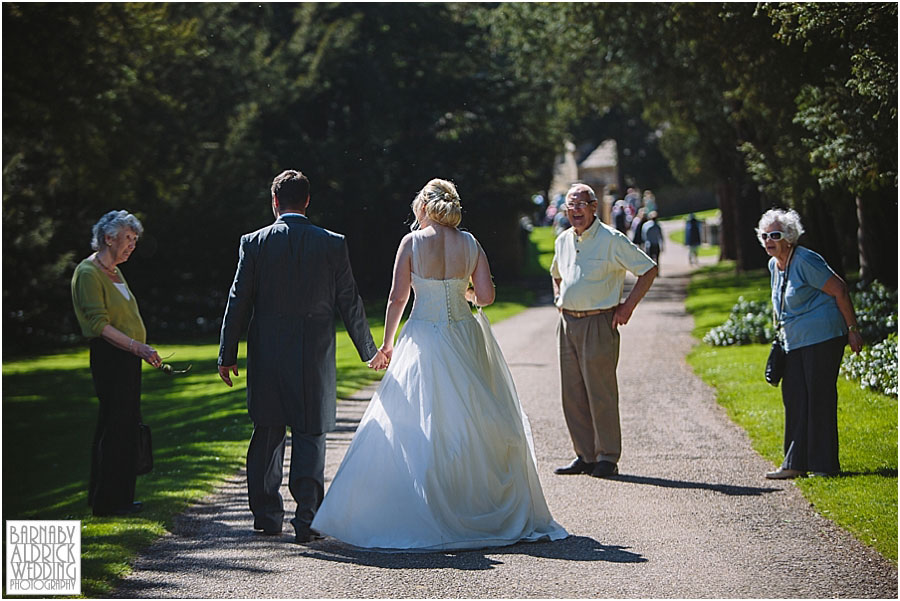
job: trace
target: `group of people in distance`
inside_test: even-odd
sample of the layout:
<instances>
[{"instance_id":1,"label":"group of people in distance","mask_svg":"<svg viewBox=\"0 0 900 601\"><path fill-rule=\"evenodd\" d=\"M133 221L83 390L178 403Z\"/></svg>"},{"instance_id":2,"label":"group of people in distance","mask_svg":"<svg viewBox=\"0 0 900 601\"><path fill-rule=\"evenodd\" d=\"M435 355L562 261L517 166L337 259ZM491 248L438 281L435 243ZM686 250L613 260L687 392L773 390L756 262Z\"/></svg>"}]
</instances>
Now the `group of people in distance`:
<instances>
[{"instance_id":1,"label":"group of people in distance","mask_svg":"<svg viewBox=\"0 0 900 601\"><path fill-rule=\"evenodd\" d=\"M309 179L297 170L279 173L270 187L274 223L241 237L237 268L224 313L218 361L218 376L230 387L238 375L238 341L247 332L247 408L254 427L247 454L247 487L254 529L271 536L282 532L285 512L281 488L287 428L292 431L288 488L298 507L291 521L296 543L307 543L329 535L351 545L367 549L432 551L486 547L568 537L567 531L553 519L541 487L531 430L509 370L482 308L495 300L489 260L475 236L459 228L463 209L455 184L433 178L415 196L411 206L416 221L397 249L381 347L373 340L352 271L345 237L313 225L307 216L311 198ZM559 319L557 327L562 407L576 458L553 471L559 475L585 474L601 478L617 475L621 444L616 373L620 326L627 324L658 273L657 263L624 234L597 218L598 200L590 186L575 183L565 196L565 211L571 226L557 237L550 271ZM96 252L79 263L72 278L72 300L84 335L91 340L91 367L99 406L88 498L95 515L126 515L142 509L134 497L136 440L140 414L141 360L160 368L160 355L149 344L137 304L118 266L129 258L143 229L138 219L125 211L111 211L94 226L92 246ZM773 260L773 288L779 276L789 280L782 318L791 352L785 386L787 419L785 464L772 477L791 477L807 470L836 473L836 437L820 437L819 429L832 427L830 419L808 420L826 383L813 381L831 371L835 356L846 340L842 317L851 327L851 347L862 345L845 285L810 251L793 246L801 232L791 214L769 212L760 223L760 238ZM335 314L337 310L362 361L385 372L326 495L324 474L326 435L336 424ZM804 322L808 310L828 321L831 338L820 342L820 329ZM398 328L412 291L416 300L406 324ZM638 278L623 301L626 272ZM833 442L835 457L819 460L821 456ZM815 295L817 286L831 300Z\"/></svg>"}]
</instances>

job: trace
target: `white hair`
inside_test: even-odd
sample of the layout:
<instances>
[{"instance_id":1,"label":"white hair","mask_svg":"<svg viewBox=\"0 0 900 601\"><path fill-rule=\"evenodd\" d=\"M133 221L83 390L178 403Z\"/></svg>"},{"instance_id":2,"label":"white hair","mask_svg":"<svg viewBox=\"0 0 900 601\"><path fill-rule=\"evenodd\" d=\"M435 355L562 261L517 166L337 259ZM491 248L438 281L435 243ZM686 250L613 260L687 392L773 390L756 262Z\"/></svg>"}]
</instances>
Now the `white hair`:
<instances>
[{"instance_id":1,"label":"white hair","mask_svg":"<svg viewBox=\"0 0 900 601\"><path fill-rule=\"evenodd\" d=\"M589 186L585 184L581 183L573 183L570 187L566 194L566 198L571 194L576 193L587 192L592 202L597 202L598 199L594 190Z\"/></svg>"},{"instance_id":2,"label":"white hair","mask_svg":"<svg viewBox=\"0 0 900 601\"><path fill-rule=\"evenodd\" d=\"M774 224L778 224L783 232L784 238L790 245L794 246L800 237L805 231L802 225L799 214L794 210L770 209L763 214L760 219L756 230L757 236ZM760 241L763 246L765 246L764 242Z\"/></svg>"},{"instance_id":3,"label":"white hair","mask_svg":"<svg viewBox=\"0 0 900 601\"><path fill-rule=\"evenodd\" d=\"M122 228L130 228L140 237L143 232L143 226L135 216L124 210L117 211L113 210L103 215L93 227L92 234L91 247L95 250L100 250L101 245L105 240L106 236L116 237Z\"/></svg>"}]
</instances>

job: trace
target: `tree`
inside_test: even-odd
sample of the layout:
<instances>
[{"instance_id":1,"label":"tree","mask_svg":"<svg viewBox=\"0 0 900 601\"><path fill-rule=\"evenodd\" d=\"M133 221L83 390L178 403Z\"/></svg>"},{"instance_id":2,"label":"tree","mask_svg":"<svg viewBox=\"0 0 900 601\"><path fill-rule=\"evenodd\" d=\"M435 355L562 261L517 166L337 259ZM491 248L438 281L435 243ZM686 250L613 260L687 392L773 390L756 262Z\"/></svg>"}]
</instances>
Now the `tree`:
<instances>
[{"instance_id":1,"label":"tree","mask_svg":"<svg viewBox=\"0 0 900 601\"><path fill-rule=\"evenodd\" d=\"M764 10L779 27L777 36L786 46L802 48L804 55L816 64L819 76L806 81L797 97L794 121L803 128L802 142L813 165L812 173L823 189L839 196L850 195L855 201L858 224L858 246L860 277L865 281L879 279L896 287L897 253L893 251L897 241L897 5L892 3L784 4L765 4Z\"/></svg>"},{"instance_id":2,"label":"tree","mask_svg":"<svg viewBox=\"0 0 900 601\"><path fill-rule=\"evenodd\" d=\"M215 333L235 265L238 236L271 222L268 183L284 168L300 168L312 178L312 222L347 234L357 277L367 294L383 295L412 197L432 176L454 179L463 193L464 224L483 241L498 277L513 277L522 262L517 212L528 209L530 192L549 181L555 149L554 110L542 88L532 80L509 78L509 57L489 37L485 17L493 8L472 5L247 4L4 5L4 85L4 205L5 341L77 339L67 282L76 261L88 254L89 227L107 210L125 208L140 216L146 234L125 269L152 337Z\"/></svg>"}]
</instances>

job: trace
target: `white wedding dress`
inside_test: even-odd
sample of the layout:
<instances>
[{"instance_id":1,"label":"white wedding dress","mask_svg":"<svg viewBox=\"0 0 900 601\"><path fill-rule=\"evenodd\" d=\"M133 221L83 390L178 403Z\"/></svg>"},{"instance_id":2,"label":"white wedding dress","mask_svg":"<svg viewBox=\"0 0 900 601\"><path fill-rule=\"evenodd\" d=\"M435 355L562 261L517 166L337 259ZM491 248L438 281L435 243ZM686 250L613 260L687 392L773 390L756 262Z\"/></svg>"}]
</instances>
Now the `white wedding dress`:
<instances>
[{"instance_id":1,"label":"white wedding dress","mask_svg":"<svg viewBox=\"0 0 900 601\"><path fill-rule=\"evenodd\" d=\"M487 320L480 309L475 317L464 296L478 257L478 247L473 236L465 232L465 277L442 279L421 277L425 244L418 231L413 238L412 285L415 295L414 306L395 346L391 362L358 427L357 432L311 526L353 546L386 551L407 550L428 551L502 546L522 541L557 540L569 536L552 518L539 483L530 426L519 402L509 370Z\"/></svg>"}]
</instances>

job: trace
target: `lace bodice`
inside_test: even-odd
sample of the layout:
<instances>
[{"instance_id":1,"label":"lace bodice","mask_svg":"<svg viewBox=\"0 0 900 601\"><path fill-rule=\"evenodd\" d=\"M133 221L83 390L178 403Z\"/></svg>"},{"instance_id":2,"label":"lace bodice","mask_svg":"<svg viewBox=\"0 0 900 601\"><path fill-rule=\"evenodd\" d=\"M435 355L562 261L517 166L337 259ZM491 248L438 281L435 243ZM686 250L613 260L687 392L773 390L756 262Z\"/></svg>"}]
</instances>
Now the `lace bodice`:
<instances>
[{"instance_id":1,"label":"lace bodice","mask_svg":"<svg viewBox=\"0 0 900 601\"><path fill-rule=\"evenodd\" d=\"M459 257L458 261L465 261L464 268L465 277L457 278L436 279L423 277L423 266L433 262L434 256L422 256L423 252L435 252L421 242L416 234L413 239L412 284L415 297L410 319L446 324L473 318L472 310L465 298L465 294L471 274L474 270L478 256L478 247L473 236L466 232L461 232L467 241L464 257ZM450 258L436 257L445 260Z\"/></svg>"}]
</instances>

